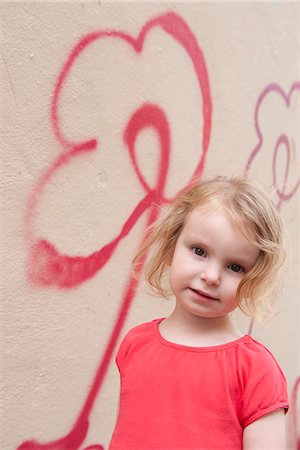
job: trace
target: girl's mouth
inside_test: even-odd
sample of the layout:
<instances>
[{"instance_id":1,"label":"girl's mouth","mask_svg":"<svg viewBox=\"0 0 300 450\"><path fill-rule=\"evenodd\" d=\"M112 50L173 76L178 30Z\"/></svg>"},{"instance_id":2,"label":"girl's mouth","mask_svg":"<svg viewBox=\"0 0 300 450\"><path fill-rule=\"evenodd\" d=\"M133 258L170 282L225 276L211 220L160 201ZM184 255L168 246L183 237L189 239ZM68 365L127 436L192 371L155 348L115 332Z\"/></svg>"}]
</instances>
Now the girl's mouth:
<instances>
[{"instance_id":1,"label":"girl's mouth","mask_svg":"<svg viewBox=\"0 0 300 450\"><path fill-rule=\"evenodd\" d=\"M200 297L202 297L208 300L213 300L217 301L218 299L208 294L203 291L191 288L189 289Z\"/></svg>"}]
</instances>

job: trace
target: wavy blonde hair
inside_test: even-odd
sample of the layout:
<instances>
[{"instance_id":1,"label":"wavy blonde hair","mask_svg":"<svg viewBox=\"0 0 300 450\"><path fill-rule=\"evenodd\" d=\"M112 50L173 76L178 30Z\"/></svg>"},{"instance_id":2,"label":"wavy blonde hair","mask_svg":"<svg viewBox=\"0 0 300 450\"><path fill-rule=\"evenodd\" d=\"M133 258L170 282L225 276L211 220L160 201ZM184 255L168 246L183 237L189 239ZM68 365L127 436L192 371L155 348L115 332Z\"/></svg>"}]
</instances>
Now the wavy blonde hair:
<instances>
[{"instance_id":1,"label":"wavy blonde hair","mask_svg":"<svg viewBox=\"0 0 300 450\"><path fill-rule=\"evenodd\" d=\"M273 290L279 269L284 261L285 255L283 243L283 228L280 216L274 204L261 188L241 177L228 178L219 176L208 180L197 180L178 195L170 206L164 211L159 219L149 229L143 246L133 261L134 269L137 274L146 255L150 252L150 258L146 264L145 273L146 280L156 293L166 298L171 294L166 278L177 240L192 210L199 205L204 205L209 210L222 210L232 222L242 233L246 238L260 250L258 259L254 267L243 277L237 291L237 301L239 308L249 316L263 320L272 312L270 297Z\"/></svg>"}]
</instances>

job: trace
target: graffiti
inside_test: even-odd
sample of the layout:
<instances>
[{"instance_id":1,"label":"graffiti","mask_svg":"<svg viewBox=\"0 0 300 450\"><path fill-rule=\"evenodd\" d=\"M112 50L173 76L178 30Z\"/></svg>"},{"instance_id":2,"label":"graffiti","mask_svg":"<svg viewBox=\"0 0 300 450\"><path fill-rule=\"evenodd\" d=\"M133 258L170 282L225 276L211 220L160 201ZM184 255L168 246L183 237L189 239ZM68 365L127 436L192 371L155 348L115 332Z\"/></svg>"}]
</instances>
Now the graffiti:
<instances>
[{"instance_id":1,"label":"graffiti","mask_svg":"<svg viewBox=\"0 0 300 450\"><path fill-rule=\"evenodd\" d=\"M149 21L143 28L137 39L119 31L101 31L89 35L80 40L71 53L60 74L54 91L51 109L51 116L54 134L62 149L62 153L42 175L29 200L26 218L26 232L30 245L29 278L35 283L42 285L54 285L67 288L75 286L85 281L101 269L111 256L119 241L127 235L137 220L151 204L155 200L158 204L167 201L164 195L164 188L166 181L168 168L170 140L167 117L158 105L146 104L134 113L124 133L124 141L128 148L133 167L139 181L146 192L145 196L137 206L124 225L120 233L115 239L100 250L85 258L61 255L50 242L36 239L32 234L32 220L40 197L53 175L64 165L68 164L72 158L85 151L95 151L97 146L97 140L92 139L82 143L72 143L65 138L61 130L58 109L59 100L75 61L80 57L87 47L97 40L107 37L125 40L139 54L142 50L147 34L152 27L160 27L177 41L185 50L192 62L202 96L203 102L202 109L204 121L202 143L202 154L193 176L200 174L204 167L211 127L211 103L208 76L203 56L194 36L183 20L173 13L169 13ZM160 139L160 166L158 172L157 186L153 189L147 184L139 168L135 155L134 143L139 133L147 126L156 129Z\"/></svg>"},{"instance_id":2,"label":"graffiti","mask_svg":"<svg viewBox=\"0 0 300 450\"><path fill-rule=\"evenodd\" d=\"M276 135L273 141L274 145L273 151L272 168L272 186L276 188L276 193L279 199L277 205L278 209L281 209L282 203L289 200L295 195L300 183L300 178L294 180L295 176L291 172L292 167L291 154L291 146L290 142L295 142L292 137L291 140L285 133L281 133L279 137L277 137L278 131L276 125L272 130ZM278 96L283 100L283 110L291 106L292 97L296 95L297 91L300 93L300 82L295 82L290 89L289 93L286 95L283 89L278 84L272 83L270 84L263 90L258 99L255 107L254 120L256 134L258 137L258 142L252 151L251 151L244 170L244 174L247 176L252 167L253 164L259 153L263 151L264 143L263 135L259 121L259 117L262 106L267 97L271 94ZM277 173L278 166L277 159L280 145L284 145L286 150L286 165L284 174L284 178L280 184ZM252 319L249 326L248 333L250 336L252 334L254 323L254 319ZM286 192L287 186L291 186L289 192ZM268 146L267 152L272 156ZM270 124L267 129L271 129Z\"/></svg>"},{"instance_id":3,"label":"graffiti","mask_svg":"<svg viewBox=\"0 0 300 450\"><path fill-rule=\"evenodd\" d=\"M33 221L38 205L47 185L55 174L69 164L72 159L85 152L95 151L98 146L98 140L92 139L77 143L70 141L63 135L58 107L61 95L68 82L68 78L75 63L93 42L106 38L121 40L129 45L136 54L141 54L145 41L150 30L157 27L168 35L186 52L192 63L202 100L202 108L199 104L203 118L202 143L199 147L199 159L189 182L203 172L210 138L212 109L209 81L205 61L201 50L194 35L182 18L171 12L156 17L148 21L143 27L137 38L121 31L111 30L101 30L85 36L75 45L60 72L54 89L51 106L51 119L54 135L61 149L61 153L40 177L28 201L25 223L26 233L29 249L28 276L32 283L43 286L51 286L68 289L79 285L92 277L107 264L121 240L128 235L137 221L143 214L147 213L146 228L157 218L158 213L152 204L161 205L170 201L165 194L171 150L171 138L168 117L159 104L147 102L138 107L130 118L123 134L124 143L128 150L129 157L136 176L145 193L145 197L140 200L123 225L118 235L108 243L88 256L71 256L63 254L48 240L37 238L33 230ZM135 293L139 281L130 275L126 283L117 316L90 389L75 423L69 433L60 439L43 444L33 440L22 443L17 449L22 450L35 450L42 449L57 450L78 449L83 444L89 428L89 418L96 398L99 394L114 350ZM160 154L155 187L151 188L142 173L136 155L136 139L144 128L152 128L159 138ZM86 447L85 450L102 450L103 446L99 444ZM179 185L179 190L185 187Z\"/></svg>"},{"instance_id":4,"label":"graffiti","mask_svg":"<svg viewBox=\"0 0 300 450\"><path fill-rule=\"evenodd\" d=\"M268 122L268 131L277 134L273 138L270 144L273 148L273 156L270 151L270 147L267 145L267 152L272 158L270 166L272 169L272 184L276 190L278 201L277 205L280 210L282 203L291 199L295 194L300 184L300 177L292 171L296 170L296 165L293 160L295 160L295 155L293 159L291 154L296 152L295 144L297 138L289 135L289 130L278 130L277 126L271 127ZM300 82L294 82L287 95L278 84L273 83L267 86L262 92L258 99L255 109L255 128L258 139L258 143L251 152L245 168L245 174L249 174L248 173L255 160L264 149L264 137L260 123L259 118L261 111L268 100L273 96L279 104L278 108L282 115L286 113L294 114L291 107L292 102L300 92ZM285 166L280 181L279 169L282 169L282 159L278 158L285 152ZM282 117L282 121L276 121L283 124L291 122L291 120L285 120Z\"/></svg>"}]
</instances>

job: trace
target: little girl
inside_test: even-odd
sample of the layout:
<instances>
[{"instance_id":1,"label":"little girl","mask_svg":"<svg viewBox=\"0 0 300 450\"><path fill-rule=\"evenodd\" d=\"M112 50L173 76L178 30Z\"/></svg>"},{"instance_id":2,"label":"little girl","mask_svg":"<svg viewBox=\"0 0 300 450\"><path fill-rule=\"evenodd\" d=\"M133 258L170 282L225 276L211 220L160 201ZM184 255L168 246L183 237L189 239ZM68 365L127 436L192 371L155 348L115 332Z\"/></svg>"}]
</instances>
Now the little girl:
<instances>
[{"instance_id":1,"label":"little girl","mask_svg":"<svg viewBox=\"0 0 300 450\"><path fill-rule=\"evenodd\" d=\"M271 450L285 449L284 414L288 409L286 380L274 357L264 346L247 335L241 335L230 318L230 313L238 307L252 317L261 318L274 284L275 276L283 261L282 228L280 217L272 202L262 191L244 179L219 177L206 181L198 181L181 193L154 226L143 248L134 260L136 271L149 250L150 258L146 272L146 279L159 294L166 297L171 293L175 296L175 307L170 316L137 326L127 333L121 344L116 359L121 378L121 390L118 417L109 450Z\"/></svg>"}]
</instances>

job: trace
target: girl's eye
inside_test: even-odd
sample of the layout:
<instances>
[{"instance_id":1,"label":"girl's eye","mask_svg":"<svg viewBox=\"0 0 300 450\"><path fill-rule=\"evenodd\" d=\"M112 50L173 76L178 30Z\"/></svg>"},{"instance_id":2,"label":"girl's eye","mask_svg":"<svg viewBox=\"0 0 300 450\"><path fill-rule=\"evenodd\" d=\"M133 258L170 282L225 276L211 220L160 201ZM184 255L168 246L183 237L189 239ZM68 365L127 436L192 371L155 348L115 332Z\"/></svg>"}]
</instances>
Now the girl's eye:
<instances>
[{"instance_id":1,"label":"girl's eye","mask_svg":"<svg viewBox=\"0 0 300 450\"><path fill-rule=\"evenodd\" d=\"M241 266L238 264L232 263L234 264L230 264L229 267L233 272L240 273L244 273L245 271L245 269Z\"/></svg>"},{"instance_id":2,"label":"girl's eye","mask_svg":"<svg viewBox=\"0 0 300 450\"><path fill-rule=\"evenodd\" d=\"M201 248L193 247L192 249L193 253L197 255L198 256L205 256L205 250Z\"/></svg>"}]
</instances>

